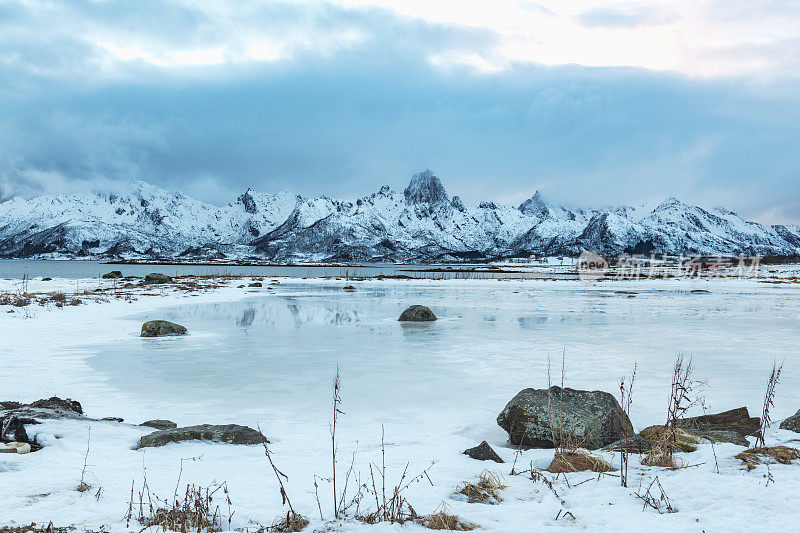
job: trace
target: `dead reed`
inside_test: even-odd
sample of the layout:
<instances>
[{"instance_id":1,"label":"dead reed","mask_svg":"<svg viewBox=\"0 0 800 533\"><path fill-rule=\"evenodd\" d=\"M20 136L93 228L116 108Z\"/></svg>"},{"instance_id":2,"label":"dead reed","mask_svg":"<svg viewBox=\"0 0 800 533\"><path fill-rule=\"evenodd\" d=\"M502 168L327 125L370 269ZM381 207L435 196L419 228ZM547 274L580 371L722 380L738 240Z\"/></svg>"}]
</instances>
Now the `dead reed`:
<instances>
[{"instance_id":1,"label":"dead reed","mask_svg":"<svg viewBox=\"0 0 800 533\"><path fill-rule=\"evenodd\" d=\"M783 364L778 365L774 361L773 366L768 382L763 404L761 421L759 429L756 435L755 447L765 447L765 434L771 423L770 413L770 409L774 404L774 399L775 389L780 380Z\"/></svg>"},{"instance_id":2,"label":"dead reed","mask_svg":"<svg viewBox=\"0 0 800 533\"><path fill-rule=\"evenodd\" d=\"M681 432L677 426L679 421L683 418L686 411L702 400L697 394L697 390L703 383L693 379L693 367L691 359L685 362L683 354L679 353L674 364L668 404L667 419L657 439L646 456L642 460L642 465L672 468L684 466L683 462L677 462L674 456L675 451L680 449L679 444Z\"/></svg>"},{"instance_id":3,"label":"dead reed","mask_svg":"<svg viewBox=\"0 0 800 533\"><path fill-rule=\"evenodd\" d=\"M632 394L636 376L637 364L635 361L634 366L626 388L625 377L620 378L620 404L626 417L630 420L630 409L632 402ZM629 449L624 445L620 447L620 482L622 487L627 487L628 477ZM625 435L623 436L624 442L628 442L631 436L626 425L625 431Z\"/></svg>"}]
</instances>

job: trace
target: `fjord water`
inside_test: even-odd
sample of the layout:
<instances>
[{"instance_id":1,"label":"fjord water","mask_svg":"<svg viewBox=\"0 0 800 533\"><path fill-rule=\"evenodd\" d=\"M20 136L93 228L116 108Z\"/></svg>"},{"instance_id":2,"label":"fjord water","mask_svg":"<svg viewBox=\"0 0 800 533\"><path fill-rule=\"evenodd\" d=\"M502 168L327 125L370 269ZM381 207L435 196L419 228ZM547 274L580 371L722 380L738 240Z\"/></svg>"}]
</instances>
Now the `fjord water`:
<instances>
[{"instance_id":1,"label":"fjord water","mask_svg":"<svg viewBox=\"0 0 800 533\"><path fill-rule=\"evenodd\" d=\"M0 279L16 280L48 277L75 280L93 280L112 270L120 270L124 276L142 277L151 272L158 272L172 276L269 276L314 277L347 277L404 276L439 279L467 278L472 279L566 277L574 277L574 269L566 275L562 272L558 273L545 269L548 265L536 264L493 270L482 265L470 265L394 264L389 263L337 264L204 264L116 264L93 260L0 260ZM573 265L574 259L568 258L557 261L568 269Z\"/></svg>"},{"instance_id":2,"label":"fjord water","mask_svg":"<svg viewBox=\"0 0 800 533\"><path fill-rule=\"evenodd\" d=\"M84 346L90 372L85 379L102 383L102 388L136 401L116 407L119 415L136 419L148 416L179 417L179 423L232 422L252 425L257 421L269 427L311 426L328 430L331 384L338 365L342 375L344 406L349 423L374 425L385 422L427 433L459 434L474 440L500 436L493 419L506 402L523 387L546 387L549 363L554 384L560 383L562 352L565 357L566 386L618 393L618 379L638 364L632 418L637 427L658 423L664 418L672 366L679 351L693 358L696 379L708 381L704 391L707 406L712 412L746 405L757 416L773 360L786 361L782 384L778 389L774 418L791 415L800 405L800 349L797 344L800 321L800 294L796 291L727 282L706 283L712 294L691 294L688 286L663 282L637 286L635 297L616 293L618 285L594 286L573 282L522 282L480 281L356 283L356 292L342 291L342 283L297 281L256 290L244 301L173 306L157 314L136 315L137 320L164 318L188 326L190 336L143 340L134 335L120 344ZM410 304L428 304L441 319L432 323L400 324L396 317Z\"/></svg>"}]
</instances>

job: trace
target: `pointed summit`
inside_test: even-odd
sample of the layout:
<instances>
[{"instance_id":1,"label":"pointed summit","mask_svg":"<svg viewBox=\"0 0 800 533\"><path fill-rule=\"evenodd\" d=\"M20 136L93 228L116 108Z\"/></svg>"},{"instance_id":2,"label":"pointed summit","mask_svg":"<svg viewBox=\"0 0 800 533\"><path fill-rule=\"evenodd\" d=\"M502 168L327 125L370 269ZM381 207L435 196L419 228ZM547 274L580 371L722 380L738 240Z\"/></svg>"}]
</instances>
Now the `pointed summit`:
<instances>
[{"instance_id":1,"label":"pointed summit","mask_svg":"<svg viewBox=\"0 0 800 533\"><path fill-rule=\"evenodd\" d=\"M525 214L543 216L547 214L549 205L538 189L532 197L521 204L518 209Z\"/></svg>"},{"instance_id":2,"label":"pointed summit","mask_svg":"<svg viewBox=\"0 0 800 533\"><path fill-rule=\"evenodd\" d=\"M449 203L449 198L440 180L429 168L413 176L409 185L404 192L405 200L407 204L417 204L426 203L432 205L436 204Z\"/></svg>"},{"instance_id":3,"label":"pointed summit","mask_svg":"<svg viewBox=\"0 0 800 533\"><path fill-rule=\"evenodd\" d=\"M237 198L237 203L242 204L246 213L254 214L258 211L256 203L251 193L251 189L249 187L246 192L242 195Z\"/></svg>"}]
</instances>

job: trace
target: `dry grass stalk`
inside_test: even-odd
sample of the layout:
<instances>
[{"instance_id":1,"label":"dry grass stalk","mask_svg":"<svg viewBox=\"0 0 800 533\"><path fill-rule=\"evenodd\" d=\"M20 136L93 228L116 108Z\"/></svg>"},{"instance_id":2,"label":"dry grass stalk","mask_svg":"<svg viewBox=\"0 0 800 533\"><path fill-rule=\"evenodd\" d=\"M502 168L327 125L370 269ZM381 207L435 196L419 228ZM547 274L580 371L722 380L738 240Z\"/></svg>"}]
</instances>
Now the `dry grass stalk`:
<instances>
[{"instance_id":1,"label":"dry grass stalk","mask_svg":"<svg viewBox=\"0 0 800 533\"><path fill-rule=\"evenodd\" d=\"M783 464L791 464L793 460L800 459L800 450L785 446L776 446L772 447L757 447L748 449L736 455L735 458L740 460L745 467L749 470L755 469L758 464L769 464L771 460Z\"/></svg>"},{"instance_id":2,"label":"dry grass stalk","mask_svg":"<svg viewBox=\"0 0 800 533\"><path fill-rule=\"evenodd\" d=\"M139 521L146 527L155 527L180 533L201 532L213 532L222 531L222 513L219 506L214 505L213 496L221 489L230 506L226 483L212 489L188 484L183 499L176 498L171 501L166 501L156 508L150 516L145 516L143 521ZM230 525L230 512L228 521Z\"/></svg>"},{"instance_id":3,"label":"dry grass stalk","mask_svg":"<svg viewBox=\"0 0 800 533\"><path fill-rule=\"evenodd\" d=\"M290 511L285 516L273 523L268 530L276 532L300 532L309 524L309 520L301 515Z\"/></svg>"},{"instance_id":4,"label":"dry grass stalk","mask_svg":"<svg viewBox=\"0 0 800 533\"><path fill-rule=\"evenodd\" d=\"M332 478L333 496L334 514L335 518L339 518L339 509L337 493L336 462L337 464L336 456L337 452L336 437L336 431L338 416L340 414L344 414L340 409L341 401L340 390L341 384L339 367L337 367L333 385L332 421L330 430L331 436L332 462Z\"/></svg>"},{"instance_id":5,"label":"dry grass stalk","mask_svg":"<svg viewBox=\"0 0 800 533\"><path fill-rule=\"evenodd\" d=\"M765 434L771 423L770 414L770 409L774 404L774 398L775 388L779 381L782 370L783 362L779 366L774 362L765 394L762 411L761 424L755 440L755 447L765 447Z\"/></svg>"},{"instance_id":6,"label":"dry grass stalk","mask_svg":"<svg viewBox=\"0 0 800 533\"><path fill-rule=\"evenodd\" d=\"M310 522L307 518L296 512L294 510L284 485L284 481L288 482L288 476L278 469L275 464L270 453L267 440L262 431L259 425L258 429L262 439L265 455L278 482L283 505L288 505L288 510L285 517L279 517L271 527L272 531L287 532L301 531Z\"/></svg>"},{"instance_id":7,"label":"dry grass stalk","mask_svg":"<svg viewBox=\"0 0 800 533\"><path fill-rule=\"evenodd\" d=\"M228 512L226 521L230 529L232 515L230 499L226 482L213 488L187 484L182 500L175 492L172 500L162 500L151 493L145 476L142 489L138 494L138 505L135 501L135 483L132 483L130 500L126 517L126 527L130 527L130 523L133 519L146 528L154 527L166 531L174 531L179 533L204 532L222 532L223 522L223 511L215 502L221 490ZM134 512L138 506L138 513Z\"/></svg>"},{"instance_id":8,"label":"dry grass stalk","mask_svg":"<svg viewBox=\"0 0 800 533\"><path fill-rule=\"evenodd\" d=\"M667 417L661 437L653 446L646 457L642 461L643 465L673 468L683 466L681 461L679 465L674 458L674 452L679 449L679 438L681 433L677 426L678 422L690 408L702 399L694 393L702 383L692 379L693 367L691 359L684 363L684 355L679 352L674 365L668 407Z\"/></svg>"},{"instance_id":9,"label":"dry grass stalk","mask_svg":"<svg viewBox=\"0 0 800 533\"><path fill-rule=\"evenodd\" d=\"M376 510L362 515L357 510L355 518L369 524L375 524L381 522L398 523L402 524L408 521L418 520L419 516L404 496L404 492L412 485L426 480L433 486L428 471L434 466L435 462L414 477L408 475L409 464L407 463L397 484L387 493L386 486L387 477L386 472L384 434L382 425L382 437L381 448L382 462L381 466L370 464L370 477L371 487L366 483L359 485L359 493L357 497L359 502L362 492L375 498ZM379 485L376 480L376 472L382 478ZM377 489L380 484L381 490Z\"/></svg>"},{"instance_id":10,"label":"dry grass stalk","mask_svg":"<svg viewBox=\"0 0 800 533\"><path fill-rule=\"evenodd\" d=\"M542 471L534 467L532 461L529 468L521 471L512 472L512 475L528 475L529 479L535 483L538 482L542 482L553 494L562 505L566 502L558 495L554 485L554 480L549 479Z\"/></svg>"},{"instance_id":11,"label":"dry grass stalk","mask_svg":"<svg viewBox=\"0 0 800 533\"><path fill-rule=\"evenodd\" d=\"M634 361L634 367L626 388L624 376L620 380L620 404L626 417L630 418L630 409L632 402L632 393L636 376L637 365ZM620 478L621 486L627 487L628 475L629 452L627 446L620 446ZM624 439L626 443L631 437L626 425Z\"/></svg>"},{"instance_id":12,"label":"dry grass stalk","mask_svg":"<svg viewBox=\"0 0 800 533\"><path fill-rule=\"evenodd\" d=\"M438 530L461 531L473 531L481 526L461 520L459 517L452 513L450 508L444 501L433 514L417 519L418 523L427 529Z\"/></svg>"},{"instance_id":13,"label":"dry grass stalk","mask_svg":"<svg viewBox=\"0 0 800 533\"><path fill-rule=\"evenodd\" d=\"M84 459L84 462L81 474L81 479L75 490L82 493L87 491L92 487L87 483L85 481L85 476L87 471L88 465L88 457L90 449L91 426L88 427L87 447Z\"/></svg>"},{"instance_id":14,"label":"dry grass stalk","mask_svg":"<svg viewBox=\"0 0 800 533\"><path fill-rule=\"evenodd\" d=\"M583 471L602 472L614 471L613 467L600 457L595 456L584 450L577 450L575 451L562 451L556 452L553 459L550 464L545 470L551 473L570 473Z\"/></svg>"},{"instance_id":15,"label":"dry grass stalk","mask_svg":"<svg viewBox=\"0 0 800 533\"><path fill-rule=\"evenodd\" d=\"M644 493L642 493L640 484L639 490L634 494L643 501L643 510L650 507L656 510L661 514L665 513L673 513L677 512L664 490L657 475L652 481ZM654 489L659 490L657 495Z\"/></svg>"},{"instance_id":16,"label":"dry grass stalk","mask_svg":"<svg viewBox=\"0 0 800 533\"><path fill-rule=\"evenodd\" d=\"M457 488L456 493L461 494L467 497L469 503L481 503L496 504L502 501L500 491L506 488L502 478L499 474L492 472L488 470L484 470L478 477L477 483L473 483L465 481Z\"/></svg>"}]
</instances>

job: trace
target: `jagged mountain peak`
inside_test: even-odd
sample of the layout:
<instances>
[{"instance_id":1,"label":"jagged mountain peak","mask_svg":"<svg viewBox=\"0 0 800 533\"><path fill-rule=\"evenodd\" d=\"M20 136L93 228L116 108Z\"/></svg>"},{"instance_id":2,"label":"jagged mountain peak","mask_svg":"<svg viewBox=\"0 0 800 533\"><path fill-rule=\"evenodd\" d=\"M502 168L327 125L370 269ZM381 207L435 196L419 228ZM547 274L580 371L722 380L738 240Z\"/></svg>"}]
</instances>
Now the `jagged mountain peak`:
<instances>
[{"instance_id":1,"label":"jagged mountain peak","mask_svg":"<svg viewBox=\"0 0 800 533\"><path fill-rule=\"evenodd\" d=\"M685 203L675 197L671 196L664 200L655 207L653 211L655 212L659 211L676 210L676 209L680 210L688 208L694 208L696 207Z\"/></svg>"},{"instance_id":2,"label":"jagged mountain peak","mask_svg":"<svg viewBox=\"0 0 800 533\"><path fill-rule=\"evenodd\" d=\"M237 199L237 203L242 204L244 208L245 212L252 214L257 213L258 209L250 188L248 188L244 194L240 195Z\"/></svg>"},{"instance_id":3,"label":"jagged mountain peak","mask_svg":"<svg viewBox=\"0 0 800 533\"><path fill-rule=\"evenodd\" d=\"M522 213L533 215L543 216L547 214L549 206L548 202L544 198L541 192L537 190L532 197L524 201L518 208Z\"/></svg>"},{"instance_id":4,"label":"jagged mountain peak","mask_svg":"<svg viewBox=\"0 0 800 533\"><path fill-rule=\"evenodd\" d=\"M449 203L449 198L445 189L438 177L429 168L414 175L411 180L408 186L404 191L404 196L407 204L411 205L418 204L427 204L431 205L444 204Z\"/></svg>"},{"instance_id":5,"label":"jagged mountain peak","mask_svg":"<svg viewBox=\"0 0 800 533\"><path fill-rule=\"evenodd\" d=\"M539 191L517 208L486 200L475 204L462 202L457 195L449 199L439 178L430 169L415 175L401 196L386 186L353 202L322 197L305 198L286 192L267 194L248 189L233 203L219 207L139 181L126 194L94 193L43 196L27 200L19 198L0 204L0 257L146 256L219 256L248 257L255 253L272 260L424 261L463 260L523 254L552 255L578 254L585 248L602 254L631 253L702 254L800 254L800 230L795 226L766 226L745 220L731 211L720 209L704 210L671 197L657 205L591 210L569 210L547 201Z\"/></svg>"}]
</instances>

